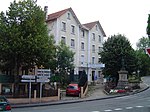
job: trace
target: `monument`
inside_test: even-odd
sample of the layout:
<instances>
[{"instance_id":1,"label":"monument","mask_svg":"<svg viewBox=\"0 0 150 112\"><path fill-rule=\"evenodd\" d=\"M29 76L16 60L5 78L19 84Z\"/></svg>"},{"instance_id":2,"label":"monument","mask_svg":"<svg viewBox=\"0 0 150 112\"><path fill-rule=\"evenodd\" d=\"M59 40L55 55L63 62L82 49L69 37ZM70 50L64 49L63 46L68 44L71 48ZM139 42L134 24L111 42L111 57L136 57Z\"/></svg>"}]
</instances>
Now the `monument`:
<instances>
[{"instance_id":1,"label":"monument","mask_svg":"<svg viewBox=\"0 0 150 112\"><path fill-rule=\"evenodd\" d=\"M125 87L128 87L128 81L127 77L128 71L125 70L124 58L122 56L122 67L120 71L118 71L119 75L119 78L117 88L121 89L125 89Z\"/></svg>"}]
</instances>

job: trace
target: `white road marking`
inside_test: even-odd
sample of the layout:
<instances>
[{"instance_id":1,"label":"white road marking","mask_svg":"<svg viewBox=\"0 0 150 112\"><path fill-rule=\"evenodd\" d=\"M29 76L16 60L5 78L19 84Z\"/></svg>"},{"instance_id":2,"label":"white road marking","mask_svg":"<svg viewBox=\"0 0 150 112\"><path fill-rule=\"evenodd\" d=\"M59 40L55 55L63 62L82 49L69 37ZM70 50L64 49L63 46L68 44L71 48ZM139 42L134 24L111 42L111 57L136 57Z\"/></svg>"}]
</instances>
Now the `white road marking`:
<instances>
[{"instance_id":1,"label":"white road marking","mask_svg":"<svg viewBox=\"0 0 150 112\"><path fill-rule=\"evenodd\" d=\"M134 107L126 107L126 109L132 109Z\"/></svg>"},{"instance_id":2,"label":"white road marking","mask_svg":"<svg viewBox=\"0 0 150 112\"><path fill-rule=\"evenodd\" d=\"M113 110L104 110L105 112L109 112Z\"/></svg>"},{"instance_id":3,"label":"white road marking","mask_svg":"<svg viewBox=\"0 0 150 112\"><path fill-rule=\"evenodd\" d=\"M122 110L122 108L117 108L113 110L119 111L117 110Z\"/></svg>"},{"instance_id":4,"label":"white road marking","mask_svg":"<svg viewBox=\"0 0 150 112\"><path fill-rule=\"evenodd\" d=\"M136 106L137 108L141 108L145 106Z\"/></svg>"}]
</instances>

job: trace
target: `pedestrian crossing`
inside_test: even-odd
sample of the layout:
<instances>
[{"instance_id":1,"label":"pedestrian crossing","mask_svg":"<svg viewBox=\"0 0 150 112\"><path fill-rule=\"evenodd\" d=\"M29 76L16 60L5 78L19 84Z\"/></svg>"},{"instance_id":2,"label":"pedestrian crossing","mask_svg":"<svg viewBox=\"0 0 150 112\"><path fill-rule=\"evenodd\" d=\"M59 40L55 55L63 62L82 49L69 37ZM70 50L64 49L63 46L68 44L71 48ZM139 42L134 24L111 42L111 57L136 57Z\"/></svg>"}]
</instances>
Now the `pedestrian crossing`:
<instances>
[{"instance_id":1,"label":"pedestrian crossing","mask_svg":"<svg viewBox=\"0 0 150 112\"><path fill-rule=\"evenodd\" d=\"M112 109L108 109L100 111L96 110L90 112L109 112L118 111L129 110L137 108L140 108L149 107L150 105L146 106L138 105L137 106L131 107L119 108Z\"/></svg>"}]
</instances>

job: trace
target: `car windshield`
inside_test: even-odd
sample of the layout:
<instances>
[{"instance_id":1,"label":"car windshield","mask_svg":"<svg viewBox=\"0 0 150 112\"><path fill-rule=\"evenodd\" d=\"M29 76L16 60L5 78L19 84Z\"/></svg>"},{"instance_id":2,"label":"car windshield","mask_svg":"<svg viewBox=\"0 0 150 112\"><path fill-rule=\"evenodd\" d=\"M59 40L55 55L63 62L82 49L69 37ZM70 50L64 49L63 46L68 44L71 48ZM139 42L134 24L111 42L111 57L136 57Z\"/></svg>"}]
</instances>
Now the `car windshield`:
<instances>
[{"instance_id":1,"label":"car windshield","mask_svg":"<svg viewBox=\"0 0 150 112\"><path fill-rule=\"evenodd\" d=\"M0 103L4 102L8 102L7 101L5 98L1 97L0 98Z\"/></svg>"},{"instance_id":2,"label":"car windshield","mask_svg":"<svg viewBox=\"0 0 150 112\"><path fill-rule=\"evenodd\" d=\"M77 89L77 86L68 86L68 89Z\"/></svg>"}]
</instances>

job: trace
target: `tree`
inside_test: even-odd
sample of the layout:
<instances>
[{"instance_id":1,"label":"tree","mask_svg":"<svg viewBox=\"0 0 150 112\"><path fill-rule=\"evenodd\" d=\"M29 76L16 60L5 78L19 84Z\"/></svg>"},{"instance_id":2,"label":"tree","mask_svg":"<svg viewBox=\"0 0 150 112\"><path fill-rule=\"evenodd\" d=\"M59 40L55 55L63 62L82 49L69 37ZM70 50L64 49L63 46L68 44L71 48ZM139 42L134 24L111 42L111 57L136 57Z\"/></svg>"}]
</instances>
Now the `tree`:
<instances>
[{"instance_id":1,"label":"tree","mask_svg":"<svg viewBox=\"0 0 150 112\"><path fill-rule=\"evenodd\" d=\"M131 47L130 43L126 37L120 34L116 35L114 35L108 38L106 42L104 43L103 47L103 51L99 53L101 57L101 62L105 64L105 67L103 71L104 75L107 76L113 77L117 79L117 81L119 77L118 72L119 71L121 70L122 66L122 61L124 58L124 62L125 68L129 73L130 74L134 71L136 70L136 62L137 60L134 49Z\"/></svg>"},{"instance_id":2,"label":"tree","mask_svg":"<svg viewBox=\"0 0 150 112\"><path fill-rule=\"evenodd\" d=\"M1 11L0 20L0 29L2 29L0 32L0 54L1 54L0 58L1 64L1 68L5 71L10 71L11 74L19 74L19 69L24 67L29 68L35 65L39 65L47 61L50 61L46 59L51 59L53 51L54 46L52 41L54 40L52 38L48 36L48 32L47 27L45 21L45 14L41 7L37 6L36 2L32 0L24 0L17 2L15 1L11 3L9 8L5 15L5 13Z\"/></svg>"},{"instance_id":3,"label":"tree","mask_svg":"<svg viewBox=\"0 0 150 112\"><path fill-rule=\"evenodd\" d=\"M58 79L60 79L60 83L63 85L67 84L69 82L69 78L68 76L70 73L72 69L73 71L74 67L74 52L73 52L68 48L70 47L67 47L65 43L62 42L57 46L56 51L56 56L54 64L53 62L53 67L54 67L52 72L57 76L61 77Z\"/></svg>"},{"instance_id":4,"label":"tree","mask_svg":"<svg viewBox=\"0 0 150 112\"><path fill-rule=\"evenodd\" d=\"M145 49L150 46L150 43L149 38L145 37L141 38L140 38L137 44L137 48L136 52L138 59L138 69L140 72L141 73L138 75L143 76L149 75L150 71L150 63L149 65L150 61L150 57L146 54Z\"/></svg>"},{"instance_id":5,"label":"tree","mask_svg":"<svg viewBox=\"0 0 150 112\"><path fill-rule=\"evenodd\" d=\"M149 38L145 37L141 37L143 38L140 38L137 44L137 48L141 50L146 50L144 49L150 46L150 42Z\"/></svg>"}]
</instances>

